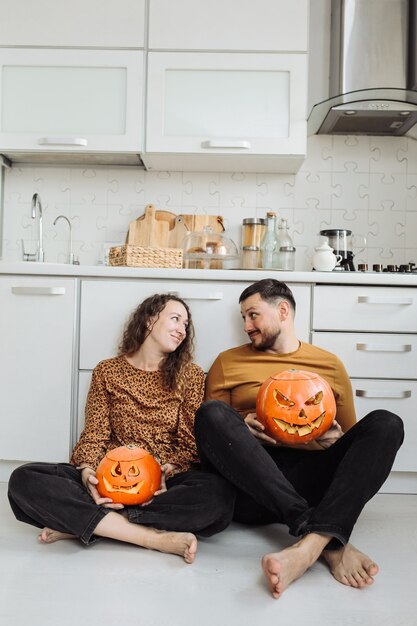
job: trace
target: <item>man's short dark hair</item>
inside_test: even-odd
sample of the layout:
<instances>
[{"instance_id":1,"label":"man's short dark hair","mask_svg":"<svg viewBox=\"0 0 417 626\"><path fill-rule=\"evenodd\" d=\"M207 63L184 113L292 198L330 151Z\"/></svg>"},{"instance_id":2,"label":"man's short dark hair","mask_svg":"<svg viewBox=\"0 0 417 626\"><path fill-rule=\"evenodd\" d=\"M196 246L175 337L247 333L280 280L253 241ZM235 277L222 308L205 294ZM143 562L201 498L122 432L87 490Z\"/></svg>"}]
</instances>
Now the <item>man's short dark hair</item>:
<instances>
[{"instance_id":1,"label":"man's short dark hair","mask_svg":"<svg viewBox=\"0 0 417 626\"><path fill-rule=\"evenodd\" d=\"M279 300L287 300L295 313L296 307L296 303L292 292L288 286L283 282L273 279L263 279L254 283L245 289L241 294L239 299L239 303L256 294L260 295L261 299L269 303L273 303Z\"/></svg>"}]
</instances>

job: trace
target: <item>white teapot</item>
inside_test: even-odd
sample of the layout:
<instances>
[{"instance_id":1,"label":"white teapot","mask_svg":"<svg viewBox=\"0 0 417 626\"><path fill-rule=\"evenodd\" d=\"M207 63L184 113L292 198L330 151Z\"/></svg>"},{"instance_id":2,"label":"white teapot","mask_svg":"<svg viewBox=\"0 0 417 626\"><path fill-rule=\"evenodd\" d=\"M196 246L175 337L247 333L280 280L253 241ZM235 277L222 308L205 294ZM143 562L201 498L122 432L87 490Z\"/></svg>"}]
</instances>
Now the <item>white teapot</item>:
<instances>
[{"instance_id":1,"label":"white teapot","mask_svg":"<svg viewBox=\"0 0 417 626\"><path fill-rule=\"evenodd\" d=\"M342 255L338 255L334 254L333 248L329 246L327 240L315 248L315 253L313 256L312 262L313 268L317 271L332 271L335 267L339 265L342 260Z\"/></svg>"}]
</instances>

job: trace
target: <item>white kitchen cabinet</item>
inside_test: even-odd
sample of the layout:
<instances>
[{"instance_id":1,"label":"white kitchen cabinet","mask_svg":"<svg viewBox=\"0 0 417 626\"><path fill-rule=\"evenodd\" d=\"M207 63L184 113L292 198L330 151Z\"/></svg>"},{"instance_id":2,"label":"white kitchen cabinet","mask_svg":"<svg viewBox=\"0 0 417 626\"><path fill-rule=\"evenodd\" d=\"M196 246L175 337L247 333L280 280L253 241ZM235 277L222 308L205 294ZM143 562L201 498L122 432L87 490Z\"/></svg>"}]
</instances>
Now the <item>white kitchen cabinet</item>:
<instances>
[{"instance_id":1,"label":"white kitchen cabinet","mask_svg":"<svg viewBox=\"0 0 417 626\"><path fill-rule=\"evenodd\" d=\"M400 381L389 379L372 380L351 378L358 420L374 410L383 408L400 416L405 424L405 440L397 455L393 468L393 472L405 472L416 471L416 456L415 451L417 439L416 401L417 397L417 382L409 380Z\"/></svg>"},{"instance_id":2,"label":"white kitchen cabinet","mask_svg":"<svg viewBox=\"0 0 417 626\"><path fill-rule=\"evenodd\" d=\"M173 293L184 299L190 307L196 334L195 341L195 360L206 372L220 351L248 342L247 336L244 332L238 302L240 294L249 283L239 282L176 280L142 280L107 280L103 281L83 280L81 290L80 336L80 360L79 365L81 370L92 370L100 360L116 355L124 326L130 314L144 298L155 293ZM310 287L305 285L292 286L297 303L296 329L301 340L308 341L309 331Z\"/></svg>"},{"instance_id":3,"label":"white kitchen cabinet","mask_svg":"<svg viewBox=\"0 0 417 626\"><path fill-rule=\"evenodd\" d=\"M145 0L120 0L116 3L112 0L70 0L44 0L33 2L26 0L0 0L1 15L0 26L0 46L83 47L144 48Z\"/></svg>"},{"instance_id":4,"label":"white kitchen cabinet","mask_svg":"<svg viewBox=\"0 0 417 626\"><path fill-rule=\"evenodd\" d=\"M137 153L142 150L143 124L143 51L39 49L10 49L1 49L0 82L0 136L1 152L7 155L16 151L32 153L77 153L81 155L97 152L104 153Z\"/></svg>"},{"instance_id":5,"label":"white kitchen cabinet","mask_svg":"<svg viewBox=\"0 0 417 626\"><path fill-rule=\"evenodd\" d=\"M144 161L147 169L158 169L200 171L236 171L293 172L298 170L306 154L306 126L305 117L307 82L307 56L303 54L268 54L149 52L148 60L146 142Z\"/></svg>"},{"instance_id":6,"label":"white kitchen cabinet","mask_svg":"<svg viewBox=\"0 0 417 626\"><path fill-rule=\"evenodd\" d=\"M220 352L229 348L249 342L243 327L238 300L243 289L250 284L240 281L231 281L153 280L142 279L138 280L83 280L81 288L80 337L79 360L79 392L77 434L83 429L85 403L92 370L101 360L115 356L125 324L133 311L143 299L155 293L174 293L185 300L190 307L195 330L195 360L206 372ZM298 336L304 341L309 341L310 285L291 285L297 304L296 327Z\"/></svg>"},{"instance_id":7,"label":"white kitchen cabinet","mask_svg":"<svg viewBox=\"0 0 417 626\"><path fill-rule=\"evenodd\" d=\"M395 287L322 285L314 287L313 316L313 323L315 329L327 330L385 332L417 332L417 292L414 288L402 287Z\"/></svg>"},{"instance_id":8,"label":"white kitchen cabinet","mask_svg":"<svg viewBox=\"0 0 417 626\"><path fill-rule=\"evenodd\" d=\"M394 480L402 473L417 472L417 459L415 452L417 437L416 415L417 411L417 292L415 288L401 287L351 286L323 285L313 287L313 324L312 343L330 351L338 356L344 363L352 383L358 420L374 409L387 409L397 414L403 419L405 427L405 440L397 455L390 480L394 485L394 489L401 491L404 487ZM416 489L415 478L412 486L407 488ZM384 485L383 490L392 488Z\"/></svg>"},{"instance_id":9,"label":"white kitchen cabinet","mask_svg":"<svg viewBox=\"0 0 417 626\"><path fill-rule=\"evenodd\" d=\"M44 278L38 277L0 276L1 305L0 310L0 393L2 401L1 416L0 460L5 461L68 461L71 441L72 404L73 353L75 345L75 314L76 298L75 279L55 277Z\"/></svg>"},{"instance_id":10,"label":"white kitchen cabinet","mask_svg":"<svg viewBox=\"0 0 417 626\"><path fill-rule=\"evenodd\" d=\"M210 0L169 0L150 0L149 39L149 49L249 51L307 51L309 2L305 0L259 0L255 2L251 0Z\"/></svg>"}]
</instances>

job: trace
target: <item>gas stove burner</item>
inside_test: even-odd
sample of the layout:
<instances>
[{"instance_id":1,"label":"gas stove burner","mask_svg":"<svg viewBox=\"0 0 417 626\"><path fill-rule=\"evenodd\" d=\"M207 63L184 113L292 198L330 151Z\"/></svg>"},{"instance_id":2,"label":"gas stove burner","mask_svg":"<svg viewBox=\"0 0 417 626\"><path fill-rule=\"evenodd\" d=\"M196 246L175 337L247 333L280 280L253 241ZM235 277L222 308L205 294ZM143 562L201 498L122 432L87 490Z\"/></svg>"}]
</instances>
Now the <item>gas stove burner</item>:
<instances>
[{"instance_id":1,"label":"gas stove burner","mask_svg":"<svg viewBox=\"0 0 417 626\"><path fill-rule=\"evenodd\" d=\"M409 263L405 264L396 265L392 264L388 264L385 268L379 264L373 265L373 271L380 271L390 273L417 273L417 268L414 262L410 261Z\"/></svg>"},{"instance_id":2,"label":"gas stove burner","mask_svg":"<svg viewBox=\"0 0 417 626\"><path fill-rule=\"evenodd\" d=\"M409 263L397 265L389 264L385 267L379 263L372 265L372 269L368 269L368 263L362 263L358 264L358 272L366 272L370 271L375 272L411 274L412 272L413 274L417 273L417 268L414 262L410 261Z\"/></svg>"}]
</instances>

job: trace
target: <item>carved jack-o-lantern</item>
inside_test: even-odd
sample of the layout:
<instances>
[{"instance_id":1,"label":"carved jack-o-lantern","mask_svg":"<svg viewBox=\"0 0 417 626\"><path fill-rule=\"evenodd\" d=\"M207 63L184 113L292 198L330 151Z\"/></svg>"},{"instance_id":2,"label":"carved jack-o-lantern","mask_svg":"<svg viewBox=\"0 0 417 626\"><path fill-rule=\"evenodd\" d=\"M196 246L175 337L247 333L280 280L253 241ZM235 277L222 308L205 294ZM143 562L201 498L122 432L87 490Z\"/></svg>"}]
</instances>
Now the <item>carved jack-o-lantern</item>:
<instances>
[{"instance_id":1,"label":"carved jack-o-lantern","mask_svg":"<svg viewBox=\"0 0 417 626\"><path fill-rule=\"evenodd\" d=\"M146 450L134 445L127 445L110 450L101 461L97 467L96 474L98 481L97 488L101 496L110 498L115 502L130 505L141 504L149 500L158 489L161 481L161 469L159 463Z\"/></svg>"},{"instance_id":2,"label":"carved jack-o-lantern","mask_svg":"<svg viewBox=\"0 0 417 626\"><path fill-rule=\"evenodd\" d=\"M265 427L265 432L279 442L289 445L307 443L321 436L331 425L336 413L336 405L333 393L328 383L316 373L292 369L271 376L261 385L257 396L256 411L258 419Z\"/></svg>"}]
</instances>

